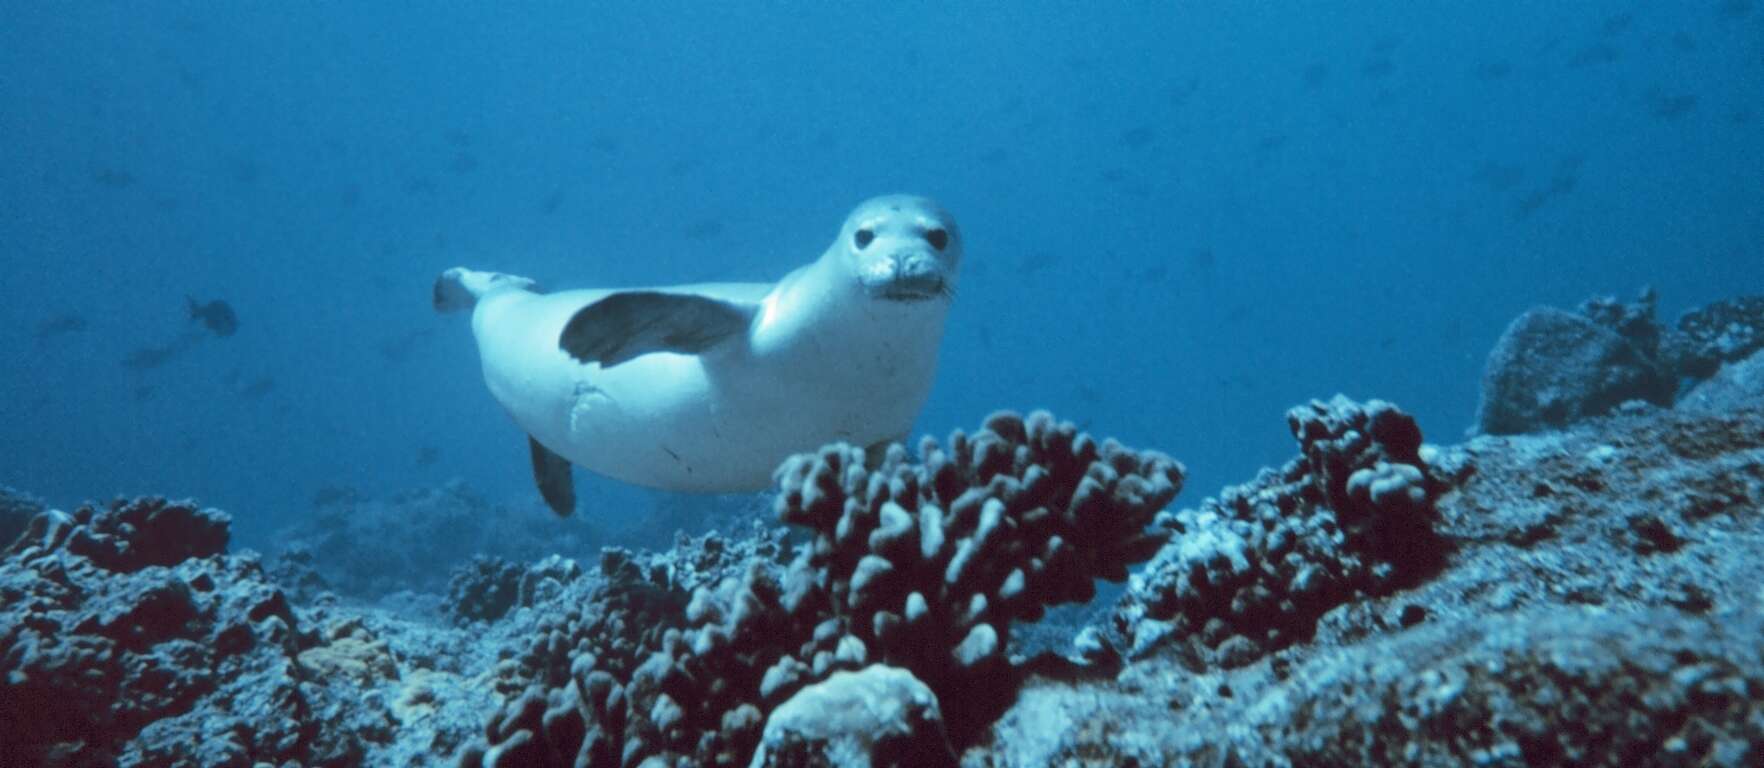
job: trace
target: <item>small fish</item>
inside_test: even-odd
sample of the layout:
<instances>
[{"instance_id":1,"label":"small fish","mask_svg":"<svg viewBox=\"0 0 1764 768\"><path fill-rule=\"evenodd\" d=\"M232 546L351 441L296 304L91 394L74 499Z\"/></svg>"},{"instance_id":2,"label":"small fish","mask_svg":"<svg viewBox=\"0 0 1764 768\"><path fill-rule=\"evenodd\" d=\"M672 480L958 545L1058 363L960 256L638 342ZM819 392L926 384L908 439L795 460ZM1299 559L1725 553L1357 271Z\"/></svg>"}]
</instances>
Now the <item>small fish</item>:
<instances>
[{"instance_id":1,"label":"small fish","mask_svg":"<svg viewBox=\"0 0 1764 768\"><path fill-rule=\"evenodd\" d=\"M35 337L39 340L46 340L54 337L82 331L87 328L87 321L83 316L76 313L65 313L50 318L39 324L35 332Z\"/></svg>"},{"instance_id":2,"label":"small fish","mask_svg":"<svg viewBox=\"0 0 1764 768\"><path fill-rule=\"evenodd\" d=\"M200 304L194 297L188 297L191 320L200 322L218 337L227 337L232 335L238 330L238 319L232 307L224 300L215 300Z\"/></svg>"},{"instance_id":3,"label":"small fish","mask_svg":"<svg viewBox=\"0 0 1764 768\"><path fill-rule=\"evenodd\" d=\"M415 463L419 467L428 467L434 465L438 461L440 454L439 449L431 445L427 445L420 447L417 453Z\"/></svg>"},{"instance_id":4,"label":"small fish","mask_svg":"<svg viewBox=\"0 0 1764 768\"><path fill-rule=\"evenodd\" d=\"M135 370L147 370L160 367L178 355L182 350L182 346L174 343L170 345L146 347L136 350L128 355L122 362L125 367Z\"/></svg>"}]
</instances>

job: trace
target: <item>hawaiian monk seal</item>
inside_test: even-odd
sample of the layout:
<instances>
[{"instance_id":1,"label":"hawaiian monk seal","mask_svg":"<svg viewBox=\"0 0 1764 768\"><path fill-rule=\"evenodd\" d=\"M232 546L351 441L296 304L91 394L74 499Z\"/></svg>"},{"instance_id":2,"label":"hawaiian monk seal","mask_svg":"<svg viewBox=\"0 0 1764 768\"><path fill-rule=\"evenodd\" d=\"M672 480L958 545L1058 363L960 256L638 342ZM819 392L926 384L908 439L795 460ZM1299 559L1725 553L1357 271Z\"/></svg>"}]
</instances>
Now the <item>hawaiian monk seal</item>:
<instances>
[{"instance_id":1,"label":"hawaiian monk seal","mask_svg":"<svg viewBox=\"0 0 1764 768\"><path fill-rule=\"evenodd\" d=\"M929 394L946 317L956 288L963 244L953 219L932 200L896 194L864 201L845 219L837 238L819 258L773 283L720 283L637 289L595 289L542 293L529 278L455 268L442 273L434 286L434 304L442 312L473 308L472 325L489 391L528 433L535 479L550 508L567 516L575 507L571 463L622 481L667 490L710 492L752 491L766 487L783 458L835 441L874 446L905 438Z\"/></svg>"}]
</instances>

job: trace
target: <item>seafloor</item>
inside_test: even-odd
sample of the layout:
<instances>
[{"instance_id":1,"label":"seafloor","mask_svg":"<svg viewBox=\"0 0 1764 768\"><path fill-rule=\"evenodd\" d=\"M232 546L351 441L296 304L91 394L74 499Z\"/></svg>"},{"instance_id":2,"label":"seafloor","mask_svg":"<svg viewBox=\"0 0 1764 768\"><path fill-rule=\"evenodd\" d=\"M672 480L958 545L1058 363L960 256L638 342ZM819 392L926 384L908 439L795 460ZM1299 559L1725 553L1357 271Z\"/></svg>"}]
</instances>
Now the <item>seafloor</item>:
<instances>
[{"instance_id":1,"label":"seafloor","mask_svg":"<svg viewBox=\"0 0 1764 768\"><path fill-rule=\"evenodd\" d=\"M1292 409L1295 459L1206 499L1179 497L1184 471L1171 457L1092 438L1046 415L995 415L980 428L863 465L861 452L830 448L788 462L770 511L658 553L607 549L596 563L541 556L522 563L449 549L522 528L465 489L451 486L388 500L334 498L273 557L228 550L229 516L188 503L142 498L68 512L45 510L22 491L0 494L0 536L19 534L0 562L0 765L681 765L1247 766L1386 765L1764 765L1764 354L1742 324L1726 323L1700 358L1637 329L1646 304L1588 303L1577 313L1540 309L1517 321L1490 358L1480 435L1454 445L1423 441L1416 421L1389 403L1332 398ZM530 535L503 551L543 553L543 536Z\"/></svg>"}]
</instances>

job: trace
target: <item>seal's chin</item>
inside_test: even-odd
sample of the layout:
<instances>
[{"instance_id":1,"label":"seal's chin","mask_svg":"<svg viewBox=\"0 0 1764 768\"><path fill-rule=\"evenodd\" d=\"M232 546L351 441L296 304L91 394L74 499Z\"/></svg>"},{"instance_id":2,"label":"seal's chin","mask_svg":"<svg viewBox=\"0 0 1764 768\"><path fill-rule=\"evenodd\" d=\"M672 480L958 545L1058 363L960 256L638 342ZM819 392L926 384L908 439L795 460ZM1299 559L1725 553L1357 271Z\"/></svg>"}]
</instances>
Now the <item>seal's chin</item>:
<instances>
[{"instance_id":1,"label":"seal's chin","mask_svg":"<svg viewBox=\"0 0 1764 768\"><path fill-rule=\"evenodd\" d=\"M940 273L914 276L897 276L892 279L865 282L864 288L871 297L880 300L907 303L912 303L948 299L953 292Z\"/></svg>"},{"instance_id":2,"label":"seal's chin","mask_svg":"<svg viewBox=\"0 0 1764 768\"><path fill-rule=\"evenodd\" d=\"M866 293L875 299L898 302L909 303L949 299L953 294L953 287L946 278L945 268L941 262L929 254L903 253L879 259L869 264L859 277Z\"/></svg>"}]
</instances>

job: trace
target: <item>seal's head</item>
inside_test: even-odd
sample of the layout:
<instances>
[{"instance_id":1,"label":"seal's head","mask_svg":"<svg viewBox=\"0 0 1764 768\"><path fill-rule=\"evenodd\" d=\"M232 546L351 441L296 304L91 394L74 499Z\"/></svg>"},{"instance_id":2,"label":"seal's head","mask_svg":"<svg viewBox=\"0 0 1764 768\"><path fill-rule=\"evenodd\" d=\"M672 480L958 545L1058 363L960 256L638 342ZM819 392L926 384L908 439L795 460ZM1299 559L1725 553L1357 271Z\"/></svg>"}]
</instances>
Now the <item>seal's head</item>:
<instances>
[{"instance_id":1,"label":"seal's head","mask_svg":"<svg viewBox=\"0 0 1764 768\"><path fill-rule=\"evenodd\" d=\"M845 220L837 240L829 249L828 256L848 266L868 296L876 300L907 303L931 301L947 302L954 294L963 245L953 218L931 199L908 195L890 195L870 199L859 205Z\"/></svg>"}]
</instances>

